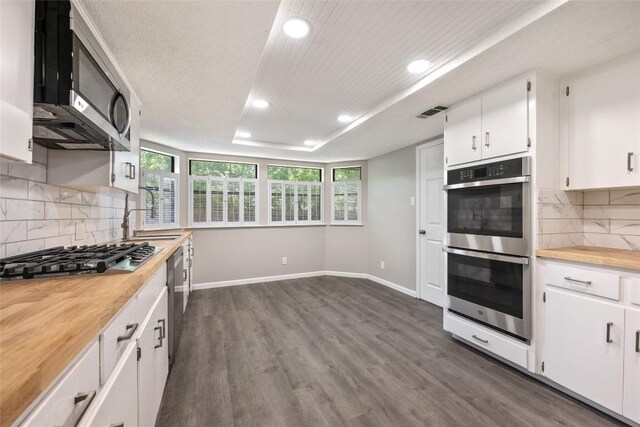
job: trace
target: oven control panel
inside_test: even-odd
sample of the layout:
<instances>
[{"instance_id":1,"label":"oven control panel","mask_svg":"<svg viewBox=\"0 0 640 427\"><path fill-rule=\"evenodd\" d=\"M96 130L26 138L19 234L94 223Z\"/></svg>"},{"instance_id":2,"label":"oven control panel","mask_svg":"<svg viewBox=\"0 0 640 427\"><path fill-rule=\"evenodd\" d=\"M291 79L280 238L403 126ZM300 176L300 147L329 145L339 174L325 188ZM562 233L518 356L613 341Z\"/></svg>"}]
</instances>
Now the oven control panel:
<instances>
[{"instance_id":1,"label":"oven control panel","mask_svg":"<svg viewBox=\"0 0 640 427\"><path fill-rule=\"evenodd\" d=\"M479 181L507 178L530 175L530 157L518 158L469 167L451 170L448 171L447 179L447 184L455 184Z\"/></svg>"}]
</instances>

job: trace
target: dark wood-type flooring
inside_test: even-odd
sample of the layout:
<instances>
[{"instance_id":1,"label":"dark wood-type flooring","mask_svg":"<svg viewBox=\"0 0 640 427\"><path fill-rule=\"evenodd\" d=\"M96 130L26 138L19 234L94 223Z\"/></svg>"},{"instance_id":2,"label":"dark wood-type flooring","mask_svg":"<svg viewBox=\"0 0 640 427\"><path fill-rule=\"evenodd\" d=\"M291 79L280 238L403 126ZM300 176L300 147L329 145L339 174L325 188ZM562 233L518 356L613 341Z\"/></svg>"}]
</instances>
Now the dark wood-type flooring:
<instances>
[{"instance_id":1,"label":"dark wood-type flooring","mask_svg":"<svg viewBox=\"0 0 640 427\"><path fill-rule=\"evenodd\" d=\"M181 345L176 364L166 386L157 426L436 426L594 426L615 425L612 421L541 383L456 341L442 329L442 309L366 280L324 276L320 277L196 291L192 295L187 308Z\"/></svg>"}]
</instances>

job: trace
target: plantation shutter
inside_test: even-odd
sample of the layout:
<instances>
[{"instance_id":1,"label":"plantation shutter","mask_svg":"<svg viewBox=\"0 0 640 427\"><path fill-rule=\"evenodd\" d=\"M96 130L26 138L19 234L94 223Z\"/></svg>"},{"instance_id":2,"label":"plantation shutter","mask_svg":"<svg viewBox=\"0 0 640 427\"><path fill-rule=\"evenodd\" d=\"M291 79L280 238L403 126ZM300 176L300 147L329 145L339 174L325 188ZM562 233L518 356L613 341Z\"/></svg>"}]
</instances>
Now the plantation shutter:
<instances>
[{"instance_id":1,"label":"plantation shutter","mask_svg":"<svg viewBox=\"0 0 640 427\"><path fill-rule=\"evenodd\" d=\"M179 177L177 174L155 170L142 169L142 179L143 185L153 193L153 197L147 191L141 192L145 210L143 227L146 229L177 227L179 225L178 216L178 181Z\"/></svg>"},{"instance_id":2,"label":"plantation shutter","mask_svg":"<svg viewBox=\"0 0 640 427\"><path fill-rule=\"evenodd\" d=\"M360 223L361 219L361 181L341 181L332 183L332 223Z\"/></svg>"}]
</instances>

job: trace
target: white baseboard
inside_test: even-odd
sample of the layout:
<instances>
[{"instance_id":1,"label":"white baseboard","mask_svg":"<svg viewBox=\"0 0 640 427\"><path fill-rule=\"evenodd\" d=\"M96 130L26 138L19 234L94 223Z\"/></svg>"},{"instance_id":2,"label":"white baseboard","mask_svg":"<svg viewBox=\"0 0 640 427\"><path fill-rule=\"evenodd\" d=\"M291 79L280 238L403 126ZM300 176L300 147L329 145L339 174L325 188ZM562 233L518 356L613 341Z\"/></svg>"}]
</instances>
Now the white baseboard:
<instances>
[{"instance_id":1,"label":"white baseboard","mask_svg":"<svg viewBox=\"0 0 640 427\"><path fill-rule=\"evenodd\" d=\"M318 271L311 272L272 276L224 281L195 284L192 287L193 290L207 289L232 286L286 280L321 276L325 275L332 276L367 279L400 292L415 298L417 297L416 291L411 290L389 281L364 273L341 272L335 271Z\"/></svg>"},{"instance_id":2,"label":"white baseboard","mask_svg":"<svg viewBox=\"0 0 640 427\"><path fill-rule=\"evenodd\" d=\"M211 282L191 285L193 290L207 289L250 284L286 280L313 277L325 275L323 271L318 271L316 272L311 272L282 275L262 277L243 279L230 280L226 281Z\"/></svg>"},{"instance_id":3,"label":"white baseboard","mask_svg":"<svg viewBox=\"0 0 640 427\"><path fill-rule=\"evenodd\" d=\"M377 277L372 275L367 275L369 280L370 280L400 292L415 298L417 298L417 292L415 291L389 281Z\"/></svg>"}]
</instances>

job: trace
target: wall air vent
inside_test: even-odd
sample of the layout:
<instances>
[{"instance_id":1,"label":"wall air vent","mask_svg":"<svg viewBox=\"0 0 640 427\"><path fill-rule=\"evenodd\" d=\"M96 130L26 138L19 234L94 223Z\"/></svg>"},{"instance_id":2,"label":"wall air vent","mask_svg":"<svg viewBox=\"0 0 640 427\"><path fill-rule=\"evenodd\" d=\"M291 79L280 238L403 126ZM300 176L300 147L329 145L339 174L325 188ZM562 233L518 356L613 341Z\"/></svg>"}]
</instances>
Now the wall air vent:
<instances>
[{"instance_id":1,"label":"wall air vent","mask_svg":"<svg viewBox=\"0 0 640 427\"><path fill-rule=\"evenodd\" d=\"M416 118L425 119L437 114L448 109L448 107L442 106L437 106L435 107L430 109L423 112L416 116Z\"/></svg>"}]
</instances>

